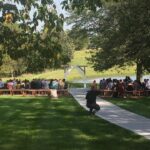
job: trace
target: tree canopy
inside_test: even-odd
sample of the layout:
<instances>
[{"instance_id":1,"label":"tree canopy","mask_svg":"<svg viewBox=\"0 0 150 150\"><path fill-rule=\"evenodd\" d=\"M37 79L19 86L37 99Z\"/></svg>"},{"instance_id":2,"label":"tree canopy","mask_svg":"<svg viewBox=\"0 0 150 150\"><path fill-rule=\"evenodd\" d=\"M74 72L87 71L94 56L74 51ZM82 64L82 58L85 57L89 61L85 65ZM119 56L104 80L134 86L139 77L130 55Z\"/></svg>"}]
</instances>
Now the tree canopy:
<instances>
[{"instance_id":1,"label":"tree canopy","mask_svg":"<svg viewBox=\"0 0 150 150\"><path fill-rule=\"evenodd\" d=\"M63 14L58 14L56 8L55 3L51 0L40 0L42 1L36 0L14 0L10 1L4 0L0 4L0 60L1 66L4 62L3 56L7 55L13 60L17 62L22 59L26 67L24 71L31 72L35 72L42 71L47 68L56 68L61 66L61 65L70 61L71 55L68 55L68 53L72 54L72 47L64 42L59 42L64 38L62 35L66 36L63 30L64 17ZM68 42L72 43L69 40L65 42ZM64 44L68 46L64 47ZM68 52L67 54L66 49Z\"/></svg>"},{"instance_id":2,"label":"tree canopy","mask_svg":"<svg viewBox=\"0 0 150 150\"><path fill-rule=\"evenodd\" d=\"M91 40L91 45L92 43L93 48L97 49L92 56L90 60L95 70L100 71L110 68L114 66L124 66L122 65L137 63L137 79L139 80L142 74L143 69L150 72L150 64L147 62L150 62L150 47L149 43L150 35L150 2L146 0L140 1L142 0L132 0L134 1L128 0L123 1L121 0L116 1L103 1L101 8L95 3L97 10L95 11L89 8L85 7L80 13L74 9L71 10L71 17L76 16L76 21L72 18L73 28L78 28L86 30ZM73 15L77 13L78 15Z\"/></svg>"},{"instance_id":3,"label":"tree canopy","mask_svg":"<svg viewBox=\"0 0 150 150\"><path fill-rule=\"evenodd\" d=\"M70 39L63 29L64 18L63 14L58 14L53 0L14 0L10 1L4 0L0 2L0 62L1 66L6 60L11 59L17 62L21 60L25 64L25 71L32 72L41 71L46 68L56 68L70 61L73 47L72 38L75 42L74 43L81 47L83 46L81 41L90 40L90 47L96 49L90 60L95 70L100 71L116 66L122 66L128 64L137 64L137 78L139 79L144 70L150 72L150 40L150 2L146 0L72 0L62 0L62 7L70 12L70 22L73 23L73 30L69 32Z\"/></svg>"},{"instance_id":4,"label":"tree canopy","mask_svg":"<svg viewBox=\"0 0 150 150\"><path fill-rule=\"evenodd\" d=\"M83 9L87 8L91 10L96 11L97 7L101 7L102 5L102 0L63 0L62 2L63 8L67 9L65 10L71 10L69 9L76 10L77 10L78 13L82 12Z\"/></svg>"}]
</instances>

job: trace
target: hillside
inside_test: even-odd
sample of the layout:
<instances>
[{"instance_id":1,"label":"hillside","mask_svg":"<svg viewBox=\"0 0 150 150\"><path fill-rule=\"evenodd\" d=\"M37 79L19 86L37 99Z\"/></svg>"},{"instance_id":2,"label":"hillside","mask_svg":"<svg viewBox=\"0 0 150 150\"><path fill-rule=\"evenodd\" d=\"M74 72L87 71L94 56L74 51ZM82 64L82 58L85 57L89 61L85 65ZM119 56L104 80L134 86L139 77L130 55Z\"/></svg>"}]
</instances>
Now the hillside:
<instances>
[{"instance_id":1,"label":"hillside","mask_svg":"<svg viewBox=\"0 0 150 150\"><path fill-rule=\"evenodd\" d=\"M85 65L87 66L86 70L86 74L88 78L97 77L115 76L123 76L128 75L135 74L135 67L127 67L123 69L113 68L106 71L100 72L95 72L87 62L86 57L89 57L90 55L88 50L84 50L80 51L76 51L74 54L74 57L71 62L70 65ZM60 78L64 78L64 71L63 69L59 69L57 70L47 70L44 72L37 74L25 74L19 77L19 78L24 79L30 79L30 80L34 78L44 78L48 79L55 78L59 79ZM72 80L74 79L81 78L77 71L75 70L74 69L68 77L68 80Z\"/></svg>"}]
</instances>

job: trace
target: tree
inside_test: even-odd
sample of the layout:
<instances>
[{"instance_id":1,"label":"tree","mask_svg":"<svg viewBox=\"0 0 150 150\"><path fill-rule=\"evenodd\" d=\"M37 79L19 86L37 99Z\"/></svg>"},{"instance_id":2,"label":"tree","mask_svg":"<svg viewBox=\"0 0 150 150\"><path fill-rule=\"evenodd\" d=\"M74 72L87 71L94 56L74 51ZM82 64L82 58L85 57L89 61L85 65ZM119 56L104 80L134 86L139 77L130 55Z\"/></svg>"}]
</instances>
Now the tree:
<instances>
[{"instance_id":1,"label":"tree","mask_svg":"<svg viewBox=\"0 0 150 150\"><path fill-rule=\"evenodd\" d=\"M86 48L88 48L89 44L89 40L88 35L86 31L86 30L78 28L73 28L69 31L69 35L68 33L69 37L73 40L75 46L75 50L80 50ZM70 18L72 18L71 15Z\"/></svg>"},{"instance_id":2,"label":"tree","mask_svg":"<svg viewBox=\"0 0 150 150\"><path fill-rule=\"evenodd\" d=\"M1 66L0 65L0 70L1 74L0 75L6 76L10 76L11 74L11 77L14 77L19 75L24 72L25 72L26 68L26 65L23 59L14 60L10 58L10 56L6 54L4 54L3 57L2 62L3 62Z\"/></svg>"},{"instance_id":3,"label":"tree","mask_svg":"<svg viewBox=\"0 0 150 150\"><path fill-rule=\"evenodd\" d=\"M125 65L127 63L137 63L137 78L139 81L143 70L150 70L150 67L148 63L150 60L150 47L149 42L150 36L149 31L150 19L149 21L150 2L145 0L144 1L136 0L132 1L128 0L123 1L121 0L116 2L103 3L103 7L99 8L96 12L91 11L86 8L78 15L78 18L74 25L75 26L80 26L80 28L86 29L90 37L92 45L97 49L96 53L95 53L90 60L93 65L94 69L99 71L103 70L108 69L116 65L121 66Z\"/></svg>"},{"instance_id":4,"label":"tree","mask_svg":"<svg viewBox=\"0 0 150 150\"><path fill-rule=\"evenodd\" d=\"M96 53L96 54L92 60L92 62L94 58L94 66L96 70L101 70L112 67L112 66L117 65L121 66L127 63L131 62L135 62L137 65L137 80L140 80L144 69L149 71L150 67L147 63L150 59L150 55L147 53L150 53L150 47L149 42L150 36L149 27L150 23L149 19L144 16L149 16L149 13L150 7L148 7L150 3L147 1L134 0L136 1L129 1L118 3L108 8L109 11L106 16L107 20L106 19L106 24L109 24L109 26L106 30L105 26L103 32L101 32L101 39L105 39L102 41L101 48L103 49ZM105 59L106 61L103 60Z\"/></svg>"},{"instance_id":5,"label":"tree","mask_svg":"<svg viewBox=\"0 0 150 150\"><path fill-rule=\"evenodd\" d=\"M91 10L96 11L97 7L101 7L102 5L102 1L100 0L63 0L62 4L64 9L68 10L72 9L73 10L77 10L78 13L82 12L83 9L87 8Z\"/></svg>"},{"instance_id":6,"label":"tree","mask_svg":"<svg viewBox=\"0 0 150 150\"><path fill-rule=\"evenodd\" d=\"M29 1L31 0L12 0L10 3L6 0L2 1L4 2L0 2L0 13L1 11L0 22L1 20L0 27L1 31L0 32L0 53L1 61L4 55L9 55L11 59L17 61L21 59L26 63L26 71L33 72L43 71L45 68L49 68L60 67L61 65L60 60L57 64L58 60L58 55L62 55L64 50L62 45L59 41L63 38L59 35L63 32L63 26L64 18L62 14L58 15L55 4L54 4L53 0L44 0L40 1L36 0ZM66 64L69 61L65 61ZM5 62L1 62L1 64Z\"/></svg>"},{"instance_id":7,"label":"tree","mask_svg":"<svg viewBox=\"0 0 150 150\"><path fill-rule=\"evenodd\" d=\"M75 49L75 46L73 41L70 37L67 32L62 32L60 36L61 36L61 40L59 42L63 44L61 44L62 48L63 49L65 50L62 51L61 58L59 54L59 56L58 59L59 57L60 63L60 64L64 65L70 62L73 57L73 53Z\"/></svg>"}]
</instances>

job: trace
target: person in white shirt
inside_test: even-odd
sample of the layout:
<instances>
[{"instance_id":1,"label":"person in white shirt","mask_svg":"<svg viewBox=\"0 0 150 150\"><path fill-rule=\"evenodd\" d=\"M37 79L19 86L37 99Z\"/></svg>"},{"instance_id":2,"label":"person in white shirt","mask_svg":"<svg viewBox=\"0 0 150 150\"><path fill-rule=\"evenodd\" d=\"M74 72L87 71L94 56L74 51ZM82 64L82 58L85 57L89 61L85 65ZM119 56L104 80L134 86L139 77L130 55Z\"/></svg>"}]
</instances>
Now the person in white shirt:
<instances>
[{"instance_id":1,"label":"person in white shirt","mask_svg":"<svg viewBox=\"0 0 150 150\"><path fill-rule=\"evenodd\" d=\"M150 80L148 78L145 86L146 88L146 89L150 90Z\"/></svg>"}]
</instances>

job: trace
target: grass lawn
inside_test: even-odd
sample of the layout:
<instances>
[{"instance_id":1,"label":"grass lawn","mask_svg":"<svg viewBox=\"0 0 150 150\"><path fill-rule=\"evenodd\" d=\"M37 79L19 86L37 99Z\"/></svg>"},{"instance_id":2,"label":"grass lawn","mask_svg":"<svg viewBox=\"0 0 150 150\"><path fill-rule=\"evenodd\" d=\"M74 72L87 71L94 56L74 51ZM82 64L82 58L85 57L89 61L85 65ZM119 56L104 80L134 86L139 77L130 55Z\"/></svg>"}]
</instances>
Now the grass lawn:
<instances>
[{"instance_id":1,"label":"grass lawn","mask_svg":"<svg viewBox=\"0 0 150 150\"><path fill-rule=\"evenodd\" d=\"M95 116L89 116L86 111L81 108L72 97L63 97L56 100L51 100L47 98L37 97L34 98L30 97L18 97L2 96L0 99L0 150L150 150L150 140L147 140L140 136L136 135L133 133L109 123Z\"/></svg>"},{"instance_id":2,"label":"grass lawn","mask_svg":"<svg viewBox=\"0 0 150 150\"><path fill-rule=\"evenodd\" d=\"M121 107L137 114L143 115L144 116L150 118L150 97L145 97L136 99L126 98L127 99L119 98L112 98L106 99L109 101L119 106L120 107Z\"/></svg>"}]
</instances>

